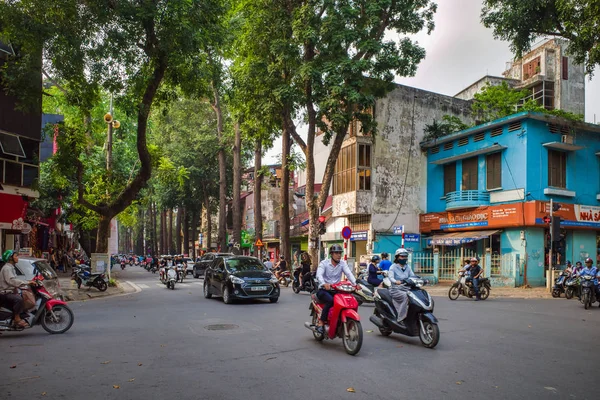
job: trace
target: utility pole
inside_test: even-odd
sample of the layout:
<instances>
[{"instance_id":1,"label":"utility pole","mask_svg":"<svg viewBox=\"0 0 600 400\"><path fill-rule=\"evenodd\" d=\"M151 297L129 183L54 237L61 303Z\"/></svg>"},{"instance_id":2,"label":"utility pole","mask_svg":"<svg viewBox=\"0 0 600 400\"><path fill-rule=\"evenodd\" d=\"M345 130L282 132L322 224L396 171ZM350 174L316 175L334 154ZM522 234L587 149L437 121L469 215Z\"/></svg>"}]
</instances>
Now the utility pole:
<instances>
[{"instance_id":1,"label":"utility pole","mask_svg":"<svg viewBox=\"0 0 600 400\"><path fill-rule=\"evenodd\" d=\"M546 283L548 289L552 288L551 275L553 260L553 247L554 239L553 230L554 232L553 226L554 222L553 215L553 207L554 209L553 199L550 199L550 223L549 228L550 226L550 244L548 260L547 282Z\"/></svg>"}]
</instances>

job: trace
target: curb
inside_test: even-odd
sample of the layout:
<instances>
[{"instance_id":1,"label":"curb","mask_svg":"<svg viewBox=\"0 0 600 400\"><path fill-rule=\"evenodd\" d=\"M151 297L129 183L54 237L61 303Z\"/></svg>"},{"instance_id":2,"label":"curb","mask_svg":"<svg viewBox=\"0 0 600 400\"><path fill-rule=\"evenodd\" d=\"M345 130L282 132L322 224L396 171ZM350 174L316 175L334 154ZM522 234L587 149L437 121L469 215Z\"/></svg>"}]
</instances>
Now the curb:
<instances>
[{"instance_id":1,"label":"curb","mask_svg":"<svg viewBox=\"0 0 600 400\"><path fill-rule=\"evenodd\" d=\"M133 290L134 291L129 291L126 289L122 287L124 290L124 292L115 294L113 295L97 296L86 299L78 300L73 300L69 301L69 303L73 303L84 302L101 299L120 297L129 295L134 294L140 293L142 290L139 286L132 282L128 281L124 281L121 283L124 283L130 286Z\"/></svg>"}]
</instances>

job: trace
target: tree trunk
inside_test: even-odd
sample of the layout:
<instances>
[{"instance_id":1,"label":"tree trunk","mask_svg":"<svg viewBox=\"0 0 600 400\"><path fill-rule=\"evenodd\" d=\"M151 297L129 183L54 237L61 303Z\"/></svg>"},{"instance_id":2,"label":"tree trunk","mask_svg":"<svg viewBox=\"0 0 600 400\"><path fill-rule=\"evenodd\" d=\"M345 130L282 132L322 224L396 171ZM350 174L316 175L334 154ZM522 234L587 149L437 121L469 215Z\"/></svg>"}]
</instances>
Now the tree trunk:
<instances>
[{"instance_id":1,"label":"tree trunk","mask_svg":"<svg viewBox=\"0 0 600 400\"><path fill-rule=\"evenodd\" d=\"M239 122L235 124L235 138L233 150L233 197L232 201L233 223L233 238L235 243L241 246L241 226L242 222L241 203L241 185L242 181L241 174L242 176L241 163L241 149L242 143L240 125L239 127Z\"/></svg>"},{"instance_id":2,"label":"tree trunk","mask_svg":"<svg viewBox=\"0 0 600 400\"><path fill-rule=\"evenodd\" d=\"M165 248L166 242L166 212L163 210L161 210L160 215L160 246L159 253L162 255L166 254Z\"/></svg>"},{"instance_id":3,"label":"tree trunk","mask_svg":"<svg viewBox=\"0 0 600 400\"><path fill-rule=\"evenodd\" d=\"M192 258L195 262L197 256L196 251L195 241L196 237L196 228L197 222L196 218L197 216L195 208L192 210L191 219L191 232L193 241L193 245L191 250Z\"/></svg>"},{"instance_id":4,"label":"tree trunk","mask_svg":"<svg viewBox=\"0 0 600 400\"><path fill-rule=\"evenodd\" d=\"M151 236L150 234L151 241L152 255L155 256L158 254L157 228L156 217L156 207L154 201L151 201L150 205L151 231Z\"/></svg>"},{"instance_id":5,"label":"tree trunk","mask_svg":"<svg viewBox=\"0 0 600 400\"><path fill-rule=\"evenodd\" d=\"M135 252L137 255L141 255L145 253L144 250L144 210L140 207L138 210L138 221L136 227L137 228L136 239Z\"/></svg>"},{"instance_id":6,"label":"tree trunk","mask_svg":"<svg viewBox=\"0 0 600 400\"><path fill-rule=\"evenodd\" d=\"M175 235L176 235L175 239L176 247L176 254L183 254L182 245L181 227L182 225L182 207L177 208L176 222Z\"/></svg>"},{"instance_id":7,"label":"tree trunk","mask_svg":"<svg viewBox=\"0 0 600 400\"><path fill-rule=\"evenodd\" d=\"M290 177L289 158L291 142L288 128L284 123L282 135L282 171L281 198L280 232L281 240L280 255L285 257L286 262L290 265L292 257L291 258L290 231L289 191L290 183Z\"/></svg>"},{"instance_id":8,"label":"tree trunk","mask_svg":"<svg viewBox=\"0 0 600 400\"><path fill-rule=\"evenodd\" d=\"M225 143L223 135L223 119L220 101L220 97L217 89L213 83L211 83L214 97L214 101L211 105L216 115L217 123L217 134L219 142L218 160L219 166L219 209L218 246L224 252L227 248L226 225L227 185Z\"/></svg>"},{"instance_id":9,"label":"tree trunk","mask_svg":"<svg viewBox=\"0 0 600 400\"><path fill-rule=\"evenodd\" d=\"M205 237L204 235L205 247L209 251L211 250L212 242L212 221L210 209L210 200L207 195L204 200L203 220L204 222L203 226L205 226Z\"/></svg>"},{"instance_id":10,"label":"tree trunk","mask_svg":"<svg viewBox=\"0 0 600 400\"><path fill-rule=\"evenodd\" d=\"M102 215L101 215L99 220L97 233L96 246L95 253L108 253L108 244L110 233L110 222L112 218Z\"/></svg>"},{"instance_id":11,"label":"tree trunk","mask_svg":"<svg viewBox=\"0 0 600 400\"><path fill-rule=\"evenodd\" d=\"M262 165L262 142L260 138L256 140L255 149L254 172L254 218L255 240L262 240L263 225L262 216L262 201L261 197L262 189L262 181L263 179L261 171ZM263 247L257 249L256 247L257 257L262 258Z\"/></svg>"},{"instance_id":12,"label":"tree trunk","mask_svg":"<svg viewBox=\"0 0 600 400\"><path fill-rule=\"evenodd\" d=\"M175 253L173 243L173 210L171 207L168 211L168 251L171 256Z\"/></svg>"},{"instance_id":13,"label":"tree trunk","mask_svg":"<svg viewBox=\"0 0 600 400\"><path fill-rule=\"evenodd\" d=\"M182 214L183 226L183 252L184 254L188 254L188 256L191 254L189 246L189 215L187 215L187 208L182 206L181 210Z\"/></svg>"}]
</instances>

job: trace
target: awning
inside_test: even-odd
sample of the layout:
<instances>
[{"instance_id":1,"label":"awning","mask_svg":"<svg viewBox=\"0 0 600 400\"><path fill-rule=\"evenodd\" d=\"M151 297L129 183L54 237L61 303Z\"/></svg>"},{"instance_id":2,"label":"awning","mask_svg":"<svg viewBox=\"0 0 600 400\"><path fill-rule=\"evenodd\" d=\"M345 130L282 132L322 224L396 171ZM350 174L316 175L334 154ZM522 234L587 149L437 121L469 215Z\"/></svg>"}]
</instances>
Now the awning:
<instances>
[{"instance_id":1,"label":"awning","mask_svg":"<svg viewBox=\"0 0 600 400\"><path fill-rule=\"evenodd\" d=\"M499 230L485 230L483 231L478 231L458 232L443 234L438 234L433 236L428 242L434 245L440 245L453 246L462 244L469 243L482 239L486 238L494 234L499 232Z\"/></svg>"}]
</instances>

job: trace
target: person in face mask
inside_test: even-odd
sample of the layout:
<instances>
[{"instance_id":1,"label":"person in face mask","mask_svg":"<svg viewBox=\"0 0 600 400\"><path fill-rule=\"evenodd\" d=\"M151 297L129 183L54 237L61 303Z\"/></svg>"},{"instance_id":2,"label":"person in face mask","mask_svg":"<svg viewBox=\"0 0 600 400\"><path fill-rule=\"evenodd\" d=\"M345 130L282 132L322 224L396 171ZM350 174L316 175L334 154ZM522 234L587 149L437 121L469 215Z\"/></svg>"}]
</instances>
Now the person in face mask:
<instances>
[{"instance_id":1,"label":"person in face mask","mask_svg":"<svg viewBox=\"0 0 600 400\"><path fill-rule=\"evenodd\" d=\"M407 264L408 260L408 251L403 248L399 248L395 253L394 263L390 268L388 275L389 278L393 284L389 291L393 301L397 314L397 320L400 325L404 325L402 321L406 318L408 310L408 297L407 292L409 289L403 285L403 280L415 276L410 266Z\"/></svg>"}]
</instances>

